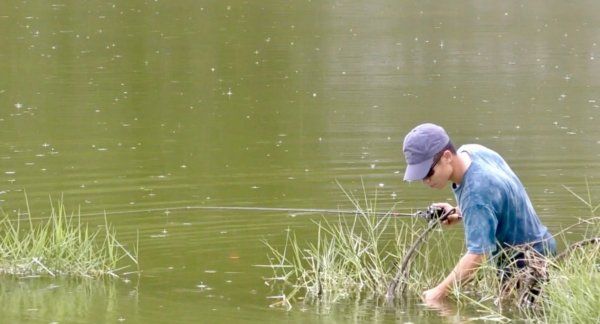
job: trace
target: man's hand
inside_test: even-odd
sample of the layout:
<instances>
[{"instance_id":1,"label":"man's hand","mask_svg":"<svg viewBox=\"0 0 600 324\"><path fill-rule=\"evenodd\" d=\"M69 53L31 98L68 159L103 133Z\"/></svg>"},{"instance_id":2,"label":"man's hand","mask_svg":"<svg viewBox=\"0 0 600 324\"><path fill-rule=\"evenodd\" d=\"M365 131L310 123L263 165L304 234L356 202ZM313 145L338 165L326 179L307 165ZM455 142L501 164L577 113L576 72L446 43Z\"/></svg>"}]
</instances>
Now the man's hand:
<instances>
[{"instance_id":1,"label":"man's hand","mask_svg":"<svg viewBox=\"0 0 600 324\"><path fill-rule=\"evenodd\" d=\"M435 203L431 205L435 207L440 207L444 209L444 213L446 213L454 208L456 211L455 213L448 215L448 216L445 220L441 222L444 225L452 225L457 223L461 221L462 219L462 215L459 207L454 207L451 205L447 203L442 202L440 203Z\"/></svg>"},{"instance_id":2,"label":"man's hand","mask_svg":"<svg viewBox=\"0 0 600 324\"><path fill-rule=\"evenodd\" d=\"M425 303L430 306L436 306L440 304L445 300L447 293L447 289L438 285L438 286L435 287L426 291L422 294L422 298Z\"/></svg>"},{"instance_id":3,"label":"man's hand","mask_svg":"<svg viewBox=\"0 0 600 324\"><path fill-rule=\"evenodd\" d=\"M459 286L471 279L479 266L485 259L485 254L476 254L467 252L459 261L451 273L439 284L436 287L426 291L422 294L422 298L425 303L430 306L436 306L443 302L449 291L451 286L458 284Z\"/></svg>"}]
</instances>

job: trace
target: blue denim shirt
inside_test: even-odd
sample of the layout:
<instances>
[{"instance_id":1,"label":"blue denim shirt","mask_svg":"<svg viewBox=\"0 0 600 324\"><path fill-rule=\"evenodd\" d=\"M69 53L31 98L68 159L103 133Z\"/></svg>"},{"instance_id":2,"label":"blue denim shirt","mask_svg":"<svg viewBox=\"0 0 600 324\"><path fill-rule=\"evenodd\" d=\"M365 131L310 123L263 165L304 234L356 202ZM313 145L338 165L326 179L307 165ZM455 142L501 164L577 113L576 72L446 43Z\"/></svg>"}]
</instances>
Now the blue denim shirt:
<instances>
[{"instance_id":1,"label":"blue denim shirt","mask_svg":"<svg viewBox=\"0 0 600 324\"><path fill-rule=\"evenodd\" d=\"M555 253L556 243L545 226L541 223L521 182L501 156L494 151L483 146L475 144L470 144L459 147L458 152L466 152L470 157L472 161L464 176L461 184L452 186L457 201L463 215L466 245L469 252L477 254L495 254L499 252L498 246L502 248L528 243L532 243L534 248L542 254Z\"/></svg>"}]
</instances>

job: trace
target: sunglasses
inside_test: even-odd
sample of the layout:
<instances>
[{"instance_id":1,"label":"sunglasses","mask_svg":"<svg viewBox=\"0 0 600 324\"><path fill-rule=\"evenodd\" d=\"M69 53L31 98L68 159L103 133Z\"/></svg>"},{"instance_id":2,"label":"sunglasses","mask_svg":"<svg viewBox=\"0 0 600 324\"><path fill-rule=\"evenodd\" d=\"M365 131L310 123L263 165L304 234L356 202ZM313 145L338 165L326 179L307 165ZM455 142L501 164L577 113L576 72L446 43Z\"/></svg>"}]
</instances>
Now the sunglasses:
<instances>
[{"instance_id":1,"label":"sunglasses","mask_svg":"<svg viewBox=\"0 0 600 324\"><path fill-rule=\"evenodd\" d=\"M441 155L437 156L427 174L423 179L424 180L426 180L430 178L435 174L435 170L434 169L435 167L439 162L440 161L443 154L439 154Z\"/></svg>"}]
</instances>

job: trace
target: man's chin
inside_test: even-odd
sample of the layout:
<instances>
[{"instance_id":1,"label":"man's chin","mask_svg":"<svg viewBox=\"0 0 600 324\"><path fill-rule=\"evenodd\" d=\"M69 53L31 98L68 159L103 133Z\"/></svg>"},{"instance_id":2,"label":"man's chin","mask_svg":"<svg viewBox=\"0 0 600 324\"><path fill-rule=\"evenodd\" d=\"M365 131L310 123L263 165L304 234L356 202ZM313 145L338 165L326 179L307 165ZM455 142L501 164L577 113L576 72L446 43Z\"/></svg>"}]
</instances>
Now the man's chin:
<instances>
[{"instance_id":1,"label":"man's chin","mask_svg":"<svg viewBox=\"0 0 600 324\"><path fill-rule=\"evenodd\" d=\"M435 186L432 186L432 188L440 190L445 188L446 184L445 183L437 184L437 183L433 185Z\"/></svg>"}]
</instances>

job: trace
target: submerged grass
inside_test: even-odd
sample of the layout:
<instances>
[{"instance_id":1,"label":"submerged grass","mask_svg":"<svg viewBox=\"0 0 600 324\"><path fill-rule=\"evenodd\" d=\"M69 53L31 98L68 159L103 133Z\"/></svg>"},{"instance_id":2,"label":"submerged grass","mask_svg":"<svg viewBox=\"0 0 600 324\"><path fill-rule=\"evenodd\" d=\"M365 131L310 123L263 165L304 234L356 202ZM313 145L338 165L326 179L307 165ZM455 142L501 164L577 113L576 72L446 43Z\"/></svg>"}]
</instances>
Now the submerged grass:
<instances>
[{"instance_id":1,"label":"submerged grass","mask_svg":"<svg viewBox=\"0 0 600 324\"><path fill-rule=\"evenodd\" d=\"M27 203L27 214L18 213L15 217L11 217L3 212L0 222L0 273L21 276L35 276L39 275L60 276L74 276L89 277L112 276L117 277L119 272L132 264L137 265L137 248L132 252L128 251L116 238L114 229L104 218L104 225L92 230L86 225L81 224L80 215L68 215L61 199L55 207L51 202L51 212L50 217L39 222L34 222ZM130 264L119 268L121 262Z\"/></svg>"}]
</instances>

